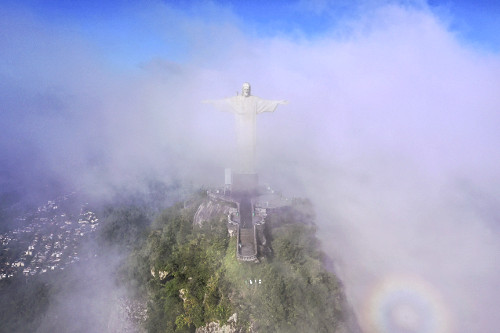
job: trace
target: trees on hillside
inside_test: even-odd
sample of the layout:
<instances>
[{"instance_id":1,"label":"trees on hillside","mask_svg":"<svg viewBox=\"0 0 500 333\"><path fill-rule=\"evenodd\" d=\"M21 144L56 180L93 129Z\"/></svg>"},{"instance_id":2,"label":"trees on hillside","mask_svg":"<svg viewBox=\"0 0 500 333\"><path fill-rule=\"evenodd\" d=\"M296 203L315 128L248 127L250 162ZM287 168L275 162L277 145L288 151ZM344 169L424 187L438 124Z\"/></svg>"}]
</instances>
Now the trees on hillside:
<instances>
[{"instance_id":1,"label":"trees on hillside","mask_svg":"<svg viewBox=\"0 0 500 333\"><path fill-rule=\"evenodd\" d=\"M162 280L149 275L148 289L150 297L148 331L190 331L214 320L224 324L234 311L238 313L239 326L244 329L251 325L260 332L335 332L337 326L344 321L345 303L343 292L336 277L322 266L322 256L315 233L312 210L308 201L301 201L279 218L286 218L278 227L268 230L273 254L258 264L240 263L235 259L235 240L228 237L224 217L216 218L200 227L192 225L193 210L189 212L180 206L169 208L155 222L145 245L143 258L156 270L167 271L169 278Z\"/></svg>"}]
</instances>

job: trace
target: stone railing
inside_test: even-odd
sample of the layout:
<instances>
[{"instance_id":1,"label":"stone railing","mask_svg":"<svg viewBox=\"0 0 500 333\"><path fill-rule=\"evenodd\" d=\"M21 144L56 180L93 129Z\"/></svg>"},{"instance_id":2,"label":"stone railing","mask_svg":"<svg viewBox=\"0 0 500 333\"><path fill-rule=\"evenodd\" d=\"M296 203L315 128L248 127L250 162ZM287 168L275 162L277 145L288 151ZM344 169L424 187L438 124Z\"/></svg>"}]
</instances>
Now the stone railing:
<instances>
[{"instance_id":1,"label":"stone railing","mask_svg":"<svg viewBox=\"0 0 500 333\"><path fill-rule=\"evenodd\" d=\"M230 209L230 210L228 214L228 223L232 225L239 225L240 221L240 216L239 218L238 211L235 209Z\"/></svg>"},{"instance_id":2,"label":"stone railing","mask_svg":"<svg viewBox=\"0 0 500 333\"><path fill-rule=\"evenodd\" d=\"M238 201L237 201L233 198L231 196L225 195L223 191L221 190L207 190L207 194L210 199L216 200L220 200L233 203L237 205L239 205Z\"/></svg>"}]
</instances>

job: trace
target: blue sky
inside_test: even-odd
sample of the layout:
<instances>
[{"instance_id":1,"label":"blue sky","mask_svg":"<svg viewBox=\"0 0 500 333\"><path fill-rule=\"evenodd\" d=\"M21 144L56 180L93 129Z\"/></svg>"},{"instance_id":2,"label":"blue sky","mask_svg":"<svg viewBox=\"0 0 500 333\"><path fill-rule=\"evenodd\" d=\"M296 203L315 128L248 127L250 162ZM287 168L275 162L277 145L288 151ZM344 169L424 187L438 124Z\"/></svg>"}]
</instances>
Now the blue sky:
<instances>
[{"instance_id":1,"label":"blue sky","mask_svg":"<svg viewBox=\"0 0 500 333\"><path fill-rule=\"evenodd\" d=\"M157 57L165 57L181 63L188 52L197 52L189 45L190 41L183 36L185 27L180 27L175 24L168 26L170 33L160 30L158 22L148 21L147 11L165 4L180 17L196 20L210 24L227 21L238 27L248 36L263 38L316 39L332 33L345 34L349 22L366 15L382 4L396 4L430 11L448 25L461 41L490 52L500 52L500 19L500 2L492 1L436 0L428 1L321 1L166 1L150 2L120 1L52 1L28 0L26 1L8 1L8 6L31 12L36 19L50 23L60 28L80 32L105 53L110 61L119 65L133 65Z\"/></svg>"},{"instance_id":2,"label":"blue sky","mask_svg":"<svg viewBox=\"0 0 500 333\"><path fill-rule=\"evenodd\" d=\"M482 45L482 46L496 52L500 52L500 34L497 33L500 31L500 2L493 0L484 0L476 1L464 0L446 1L438 0L436 1L429 1L430 8L436 11L438 14L444 10L445 15L450 16L451 23L451 27L457 31L465 40Z\"/></svg>"}]
</instances>

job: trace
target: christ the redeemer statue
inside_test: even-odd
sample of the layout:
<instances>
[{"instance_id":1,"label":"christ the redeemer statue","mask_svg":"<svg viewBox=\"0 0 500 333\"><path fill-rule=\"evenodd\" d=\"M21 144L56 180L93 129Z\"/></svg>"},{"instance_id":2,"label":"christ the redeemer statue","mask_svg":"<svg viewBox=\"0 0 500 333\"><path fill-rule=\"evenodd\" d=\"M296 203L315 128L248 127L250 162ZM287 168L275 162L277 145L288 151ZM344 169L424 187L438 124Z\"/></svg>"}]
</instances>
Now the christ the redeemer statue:
<instances>
[{"instance_id":1,"label":"christ the redeemer statue","mask_svg":"<svg viewBox=\"0 0 500 333\"><path fill-rule=\"evenodd\" d=\"M237 160L236 173L241 174L255 174L256 137L256 116L261 113L266 112L274 112L279 104L286 104L289 102L282 100L267 100L251 95L251 88L249 83L244 83L242 87L242 95L232 97L219 100L204 101L204 103L208 103L212 104L221 111L230 112L235 114L237 142Z\"/></svg>"}]
</instances>

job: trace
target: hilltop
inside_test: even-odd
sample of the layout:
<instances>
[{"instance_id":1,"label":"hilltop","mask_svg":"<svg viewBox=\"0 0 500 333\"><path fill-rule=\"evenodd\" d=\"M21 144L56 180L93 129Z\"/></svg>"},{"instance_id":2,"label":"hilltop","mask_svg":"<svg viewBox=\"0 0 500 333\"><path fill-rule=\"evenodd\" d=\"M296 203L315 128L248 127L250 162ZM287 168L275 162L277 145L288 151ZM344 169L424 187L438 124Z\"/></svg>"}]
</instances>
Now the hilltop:
<instances>
[{"instance_id":1,"label":"hilltop","mask_svg":"<svg viewBox=\"0 0 500 333\"><path fill-rule=\"evenodd\" d=\"M51 201L33 213L35 221L39 214L48 214L43 208L47 206L56 217L66 212L66 222L81 220L86 221L82 216L92 215L93 224L54 222L46 232L44 223L34 226L26 221L24 236L41 234L41 239L51 233L56 237L63 230L84 232L82 225L95 225L89 237L81 237L69 243L61 241L60 245L72 251L70 256L62 255L57 267L44 271L43 261L39 269L24 275L23 267L0 281L2 331L17 332L35 331L42 332L101 332L105 331L142 332L358 332L355 319L347 304L341 283L336 276L325 268L328 258L322 253L316 235L313 206L305 199L292 199L288 205L266 210L264 221L257 226L257 261L238 261L237 233L230 222L235 210L230 203L213 199L203 190L173 205L175 189L169 190L160 186L147 197L139 196L141 200L117 200L102 206L91 204L81 209L76 199L74 215L60 201ZM49 258L47 244L42 242L34 247L33 257L39 252ZM18 238L11 240L8 245L12 250L17 243L23 249L31 245ZM74 260L74 251L78 251L79 260Z\"/></svg>"},{"instance_id":2,"label":"hilltop","mask_svg":"<svg viewBox=\"0 0 500 333\"><path fill-rule=\"evenodd\" d=\"M313 208L307 200L294 200L290 206L279 209L268 215L261 236L265 239L259 250L259 263L237 261L236 255L237 238L228 232L228 209L207 204L210 199L205 194L201 193L188 203L180 203L165 210L152 224L146 241L131 254L127 275L138 282L138 286L147 297L148 307L148 317L144 324L149 332L265 332L351 332L355 321L347 305L341 283L335 275L325 269L324 263L327 259L320 249L320 245L316 237ZM203 221L198 220L194 224L194 216L200 206L210 207L209 213L205 212Z\"/></svg>"}]
</instances>

